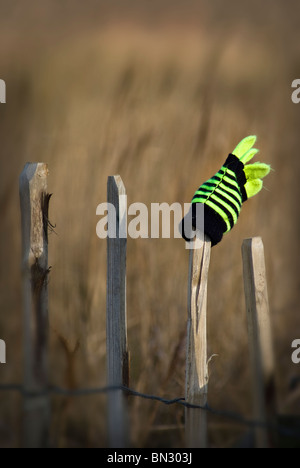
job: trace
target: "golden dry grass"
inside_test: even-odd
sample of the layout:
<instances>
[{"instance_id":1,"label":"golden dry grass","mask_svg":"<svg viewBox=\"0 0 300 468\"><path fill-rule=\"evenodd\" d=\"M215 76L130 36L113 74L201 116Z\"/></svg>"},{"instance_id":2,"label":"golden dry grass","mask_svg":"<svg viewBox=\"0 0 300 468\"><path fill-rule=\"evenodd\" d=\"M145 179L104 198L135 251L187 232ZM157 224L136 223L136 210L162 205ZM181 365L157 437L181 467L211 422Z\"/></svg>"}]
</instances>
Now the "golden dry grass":
<instances>
[{"instance_id":1,"label":"golden dry grass","mask_svg":"<svg viewBox=\"0 0 300 468\"><path fill-rule=\"evenodd\" d=\"M290 378L300 372L290 359L290 344L300 334L298 261L299 137L299 108L291 102L291 81L299 76L299 34L295 18L300 7L293 1L288 9L282 1L267 2L264 8L256 1L244 11L235 0L229 9L224 9L221 2L192 2L190 11L180 1L172 13L162 8L158 27L155 22L157 5L114 13L107 7L102 17L100 6L89 0L84 9L74 1L74 10L58 11L50 2L31 10L3 8L0 54L1 64L0 77L7 82L7 104L0 109L1 157L0 188L1 229L0 261L0 337L8 343L8 365L1 367L1 382L21 381L22 375L22 325L20 271L20 227L18 197L18 177L26 161L44 161L50 165L49 190L53 195L49 212L57 234L50 234L50 323L51 381L57 385L73 387L105 385L105 303L106 243L96 237L96 206L106 200L106 182L109 175L120 174L127 188L128 203L189 202L196 188L216 171L239 140L248 134L257 134L262 159L275 169L266 181L267 189L244 206L237 226L212 252L208 299L209 353L219 355L210 362L209 402L213 406L251 415L251 392L240 246L244 238L259 235L264 240L278 377L280 410L299 414L299 399L290 399L288 388ZM134 240L128 239L128 328L131 357L131 386L137 390L172 398L184 394L186 305L188 253L181 240ZM60 446L106 446L105 397L66 400L53 398L52 444ZM130 402L133 445L179 447L183 444L183 409L164 407L133 398ZM0 396L0 443L4 446L18 445L22 404L16 396L4 394ZM218 447L230 444L243 429L227 425L220 427L212 416L209 423L211 444ZM177 427L161 432L154 428L168 425Z\"/></svg>"}]
</instances>

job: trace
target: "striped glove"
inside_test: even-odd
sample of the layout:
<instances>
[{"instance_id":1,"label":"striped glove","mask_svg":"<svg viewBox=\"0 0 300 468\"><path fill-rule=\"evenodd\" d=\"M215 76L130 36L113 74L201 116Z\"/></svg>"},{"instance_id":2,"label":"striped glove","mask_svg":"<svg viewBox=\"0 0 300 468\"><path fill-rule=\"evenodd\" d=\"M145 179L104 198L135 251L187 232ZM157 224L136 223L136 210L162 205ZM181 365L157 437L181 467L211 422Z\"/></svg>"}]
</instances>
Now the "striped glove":
<instances>
[{"instance_id":1,"label":"striped glove","mask_svg":"<svg viewBox=\"0 0 300 468\"><path fill-rule=\"evenodd\" d=\"M231 155L230 153L221 169L210 179L199 187L193 198L191 207L192 217L191 215L193 229L197 227L196 210L196 205L199 203L204 204L204 232L211 240L212 246L217 244L222 240L223 234L229 232L236 223L241 210L242 203L259 192L263 188L263 183L261 179L268 175L271 169L269 165L262 163L247 164L259 151L253 147L256 141L256 136L248 136L239 143ZM180 229L183 238L188 241L192 240L193 236L190 230L185 226L186 217L182 220ZM190 231L190 237L186 232Z\"/></svg>"}]
</instances>

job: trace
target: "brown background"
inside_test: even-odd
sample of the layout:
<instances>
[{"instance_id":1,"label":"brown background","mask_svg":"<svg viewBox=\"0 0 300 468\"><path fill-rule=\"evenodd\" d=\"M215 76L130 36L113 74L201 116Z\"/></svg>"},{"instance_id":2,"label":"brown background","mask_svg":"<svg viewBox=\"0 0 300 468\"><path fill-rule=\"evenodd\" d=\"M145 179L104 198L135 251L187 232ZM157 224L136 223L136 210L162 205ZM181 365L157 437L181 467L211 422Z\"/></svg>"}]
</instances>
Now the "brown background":
<instances>
[{"instance_id":1,"label":"brown background","mask_svg":"<svg viewBox=\"0 0 300 468\"><path fill-rule=\"evenodd\" d=\"M299 374L299 368L291 362L291 341L300 337L299 302L299 125L300 107L291 102L291 81L300 77L299 54L299 2L295 1L161 1L76 1L0 1L0 77L7 83L7 104L0 106L0 211L1 215L0 270L0 338L6 341L8 363L0 367L0 383L20 382L22 378L22 322L20 264L20 219L18 193L18 178L26 161L44 161L50 165L49 190L53 195L49 215L57 233L50 234L50 263L52 267L49 286L50 318L51 383L67 387L105 386L105 302L106 244L96 237L96 206L106 200L106 182L109 175L120 174L127 188L128 203L189 202L198 186L218 170L240 139L249 134L257 134L261 153L257 159L271 164L274 170L265 181L266 189L244 206L238 224L212 252L209 286L209 355L218 354L210 363L209 402L214 407L251 416L251 390L240 248L243 238L259 235L264 240L277 369L280 412L300 414L300 398L289 389L291 379ZM186 310L188 254L182 240L134 240L128 239L128 321L131 358L131 386L137 390L171 398L184 395ZM106 446L105 415L106 397L94 396L73 400L53 397L52 444L62 447ZM130 400L133 446L183 447L183 408L165 407L135 398ZM0 446L15 446L19 444L22 403L17 395L1 393L0 398ZM211 415L209 422L210 442L213 447L229 447L245 429Z\"/></svg>"}]
</instances>

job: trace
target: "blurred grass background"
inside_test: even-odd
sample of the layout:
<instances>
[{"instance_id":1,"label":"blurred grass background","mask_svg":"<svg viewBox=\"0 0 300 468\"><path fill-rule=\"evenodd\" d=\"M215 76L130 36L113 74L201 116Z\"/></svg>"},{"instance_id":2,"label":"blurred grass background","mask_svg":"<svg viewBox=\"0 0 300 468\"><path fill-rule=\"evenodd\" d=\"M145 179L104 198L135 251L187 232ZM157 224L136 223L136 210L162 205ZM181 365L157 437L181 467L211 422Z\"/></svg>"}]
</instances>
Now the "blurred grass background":
<instances>
[{"instance_id":1,"label":"blurred grass background","mask_svg":"<svg viewBox=\"0 0 300 468\"><path fill-rule=\"evenodd\" d=\"M109 175L120 174L127 188L128 203L189 202L200 184L217 171L240 139L249 134L258 134L259 159L271 164L275 171L265 180L266 190L244 205L237 227L212 251L208 297L209 355L218 354L210 363L209 404L220 409L233 410L251 417L251 385L242 276L241 243L244 238L259 235L264 240L277 369L280 412L296 414L300 412L299 391L289 391L290 380L300 372L291 361L291 342L300 336L299 299L299 124L300 108L291 101L291 82L300 76L299 3L295 0L237 1L179 0L43 1L0 0L0 76L7 84L7 104L0 106L0 211L1 215L0 270L0 336L7 344L7 364L0 367L0 383L20 382L22 378L22 318L20 264L20 220L17 179L27 161L42 161L50 164L49 190L52 194L49 218L56 227L50 238L49 262L52 268L49 282L51 382L69 388L105 385L105 341L106 243L96 237L96 206L106 200L106 182ZM188 252L182 240L128 240L128 321L131 358L131 388L171 398L184 395ZM107 443L105 427L105 396L75 399L53 398L52 444L61 447L105 447ZM183 408L166 407L135 398L130 400L133 447L183 447ZM0 393L0 445L5 448L20 444L22 406L19 396ZM209 424L211 447L229 447L245 429L210 415Z\"/></svg>"}]
</instances>

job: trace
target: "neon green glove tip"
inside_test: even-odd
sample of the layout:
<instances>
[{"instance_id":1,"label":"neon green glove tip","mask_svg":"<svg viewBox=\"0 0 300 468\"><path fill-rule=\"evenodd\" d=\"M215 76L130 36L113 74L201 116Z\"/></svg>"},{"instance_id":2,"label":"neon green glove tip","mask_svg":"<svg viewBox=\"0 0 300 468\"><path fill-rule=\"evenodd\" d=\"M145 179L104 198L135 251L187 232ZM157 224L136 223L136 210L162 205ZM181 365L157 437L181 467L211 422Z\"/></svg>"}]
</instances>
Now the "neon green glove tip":
<instances>
[{"instance_id":1,"label":"neon green glove tip","mask_svg":"<svg viewBox=\"0 0 300 468\"><path fill-rule=\"evenodd\" d=\"M257 135L250 135L242 140L237 146L233 152L232 154L233 154L237 157L244 163L245 163L244 158L254 145L257 139ZM255 152L252 157L256 154ZM257 149L256 152L258 151Z\"/></svg>"},{"instance_id":2,"label":"neon green glove tip","mask_svg":"<svg viewBox=\"0 0 300 468\"><path fill-rule=\"evenodd\" d=\"M261 179L265 177L270 173L271 169L270 165L263 163L258 162L253 164L249 164L244 167L244 170L246 177L247 180Z\"/></svg>"},{"instance_id":3,"label":"neon green glove tip","mask_svg":"<svg viewBox=\"0 0 300 468\"><path fill-rule=\"evenodd\" d=\"M244 171L247 181L245 187L248 199L252 197L262 190L263 184L262 179L268 175L271 170L271 166L267 164L258 162L251 164L246 164L260 151L253 147L257 139L256 135L250 135L242 140L237 146L233 152L234 155L239 158L244 165Z\"/></svg>"},{"instance_id":4,"label":"neon green glove tip","mask_svg":"<svg viewBox=\"0 0 300 468\"><path fill-rule=\"evenodd\" d=\"M247 197L250 198L260 192L263 187L263 181L260 179L256 179L254 180L249 181L245 184L245 188L247 195Z\"/></svg>"}]
</instances>

